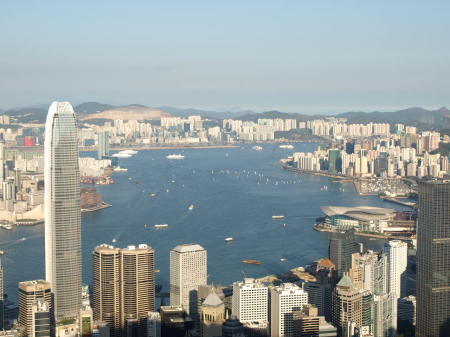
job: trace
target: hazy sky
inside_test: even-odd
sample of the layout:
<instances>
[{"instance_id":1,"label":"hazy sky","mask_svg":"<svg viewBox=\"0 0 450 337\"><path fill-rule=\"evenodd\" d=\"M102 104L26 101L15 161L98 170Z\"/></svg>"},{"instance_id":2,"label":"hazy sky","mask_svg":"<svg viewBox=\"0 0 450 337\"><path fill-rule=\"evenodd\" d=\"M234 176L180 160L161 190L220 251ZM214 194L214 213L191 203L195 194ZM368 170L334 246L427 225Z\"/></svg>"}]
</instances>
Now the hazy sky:
<instances>
[{"instance_id":1,"label":"hazy sky","mask_svg":"<svg viewBox=\"0 0 450 337\"><path fill-rule=\"evenodd\" d=\"M48 103L53 100L71 100L74 104L92 100L115 104L140 103L155 106L165 105L217 109L273 109L302 112L336 112L346 110L384 110L414 106L434 108L450 104L450 1L391 1L302 0L178 1L44 1L0 0L0 108Z\"/></svg>"}]
</instances>

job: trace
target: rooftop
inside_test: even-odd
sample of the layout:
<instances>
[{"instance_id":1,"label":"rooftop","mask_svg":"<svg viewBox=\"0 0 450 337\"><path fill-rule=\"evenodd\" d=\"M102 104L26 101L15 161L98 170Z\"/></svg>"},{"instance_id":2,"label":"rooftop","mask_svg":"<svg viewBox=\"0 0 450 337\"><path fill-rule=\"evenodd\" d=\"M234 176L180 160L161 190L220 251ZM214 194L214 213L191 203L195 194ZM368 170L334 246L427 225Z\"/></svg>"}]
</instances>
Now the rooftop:
<instances>
[{"instance_id":1,"label":"rooftop","mask_svg":"<svg viewBox=\"0 0 450 337\"><path fill-rule=\"evenodd\" d=\"M201 246L198 244L181 244L183 245L179 245L172 249L172 251L173 251L181 253L191 252L200 251L205 251L205 249Z\"/></svg>"},{"instance_id":2,"label":"rooftop","mask_svg":"<svg viewBox=\"0 0 450 337\"><path fill-rule=\"evenodd\" d=\"M376 207L364 206L353 207L331 206L321 206L322 211L328 216L332 216L341 215L349 217L358 220L364 221L379 220L383 220L391 218L395 212L393 209Z\"/></svg>"}]
</instances>

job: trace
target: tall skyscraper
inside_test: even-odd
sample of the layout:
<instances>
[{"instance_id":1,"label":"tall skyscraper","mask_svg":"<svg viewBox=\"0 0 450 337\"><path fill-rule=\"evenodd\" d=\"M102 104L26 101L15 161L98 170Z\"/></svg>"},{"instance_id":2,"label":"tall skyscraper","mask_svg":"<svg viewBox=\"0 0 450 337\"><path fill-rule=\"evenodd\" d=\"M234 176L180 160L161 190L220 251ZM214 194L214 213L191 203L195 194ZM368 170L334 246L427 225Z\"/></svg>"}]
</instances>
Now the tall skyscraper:
<instances>
[{"instance_id":1,"label":"tall skyscraper","mask_svg":"<svg viewBox=\"0 0 450 337\"><path fill-rule=\"evenodd\" d=\"M34 280L30 281L20 282L18 287L19 299L19 309L18 322L22 332L22 336L33 337L33 327L35 324L35 314L36 310L34 307L36 304L36 300L40 300L46 302L46 308L51 320L52 319L53 313L53 301L52 294L49 282L42 280Z\"/></svg>"},{"instance_id":2,"label":"tall skyscraper","mask_svg":"<svg viewBox=\"0 0 450 337\"><path fill-rule=\"evenodd\" d=\"M232 314L236 316L242 323L259 321L268 322L268 287L252 278L246 278L242 281L237 282L233 282Z\"/></svg>"},{"instance_id":3,"label":"tall skyscraper","mask_svg":"<svg viewBox=\"0 0 450 337\"><path fill-rule=\"evenodd\" d=\"M448 336L450 329L450 182L437 180L419 183L419 208L417 230L417 307L416 337L439 337Z\"/></svg>"},{"instance_id":4,"label":"tall skyscraper","mask_svg":"<svg viewBox=\"0 0 450 337\"><path fill-rule=\"evenodd\" d=\"M153 249L144 244L137 246L129 246L123 249L115 248L108 245L97 246L93 253L93 273L94 277L93 300L94 320L107 322L111 329L111 336L131 336L126 332L132 326L137 328L139 336L144 336L146 332L146 325L148 318L148 313L155 310L155 291L154 270L155 262Z\"/></svg>"},{"instance_id":5,"label":"tall skyscraper","mask_svg":"<svg viewBox=\"0 0 450 337\"><path fill-rule=\"evenodd\" d=\"M288 283L283 283L281 286L272 288L270 297L271 303L271 336L287 337L291 337L295 336L294 327L294 311L302 310L303 306L304 305L308 304L308 293L296 285Z\"/></svg>"},{"instance_id":6,"label":"tall skyscraper","mask_svg":"<svg viewBox=\"0 0 450 337\"><path fill-rule=\"evenodd\" d=\"M385 244L384 248L387 256L388 262L388 276L389 274L388 283L388 289L390 293L394 295L397 299L401 297L401 280L402 274L406 271L407 265L407 251L408 253L407 243L397 240L391 240Z\"/></svg>"},{"instance_id":7,"label":"tall skyscraper","mask_svg":"<svg viewBox=\"0 0 450 337\"><path fill-rule=\"evenodd\" d=\"M346 272L351 268L351 258L352 254L359 251L359 245L355 241L354 236L352 232L349 231L343 234L339 233L334 233L329 242L329 258L335 265L337 273L339 278Z\"/></svg>"},{"instance_id":8,"label":"tall skyscraper","mask_svg":"<svg viewBox=\"0 0 450 337\"><path fill-rule=\"evenodd\" d=\"M191 315L195 322L198 317L197 308L198 300L197 296L198 286L207 284L207 252L204 248L197 244L185 244L177 246L170 251L170 302L171 306L181 305L188 315Z\"/></svg>"},{"instance_id":9,"label":"tall skyscraper","mask_svg":"<svg viewBox=\"0 0 450 337\"><path fill-rule=\"evenodd\" d=\"M109 140L110 136L109 135L109 131L104 130L98 132L98 159L102 159L106 157L109 157L110 151Z\"/></svg>"},{"instance_id":10,"label":"tall skyscraper","mask_svg":"<svg viewBox=\"0 0 450 337\"><path fill-rule=\"evenodd\" d=\"M80 183L78 157L78 143L76 123L76 117L72 107L69 102L53 102L49 109L46 122L45 133L45 252L46 280L50 282L54 296L54 312L57 320L68 318L78 318L81 302L82 270L81 261L81 221L80 198Z\"/></svg>"},{"instance_id":11,"label":"tall skyscraper","mask_svg":"<svg viewBox=\"0 0 450 337\"><path fill-rule=\"evenodd\" d=\"M223 302L219 297L213 289L203 302L200 308L201 324L201 332L200 337L210 337L221 336L222 326L225 320L225 306Z\"/></svg>"}]
</instances>

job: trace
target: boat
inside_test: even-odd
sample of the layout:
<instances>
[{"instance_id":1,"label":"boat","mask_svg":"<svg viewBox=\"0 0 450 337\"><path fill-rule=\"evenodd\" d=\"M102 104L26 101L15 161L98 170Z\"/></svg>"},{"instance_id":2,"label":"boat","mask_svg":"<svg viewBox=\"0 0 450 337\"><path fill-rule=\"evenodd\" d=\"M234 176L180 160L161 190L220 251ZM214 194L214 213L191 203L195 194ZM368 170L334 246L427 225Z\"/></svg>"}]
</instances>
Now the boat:
<instances>
[{"instance_id":1,"label":"boat","mask_svg":"<svg viewBox=\"0 0 450 337\"><path fill-rule=\"evenodd\" d=\"M154 198L158 195L156 193L152 193L151 192L150 197Z\"/></svg>"},{"instance_id":2,"label":"boat","mask_svg":"<svg viewBox=\"0 0 450 337\"><path fill-rule=\"evenodd\" d=\"M112 157L121 158L128 158L132 157L132 155L120 152L118 153L116 153L112 155Z\"/></svg>"},{"instance_id":3,"label":"boat","mask_svg":"<svg viewBox=\"0 0 450 337\"><path fill-rule=\"evenodd\" d=\"M224 239L226 242L230 242L234 240L234 238L232 237L228 237Z\"/></svg>"},{"instance_id":4,"label":"boat","mask_svg":"<svg viewBox=\"0 0 450 337\"><path fill-rule=\"evenodd\" d=\"M134 150L122 150L124 151L120 151L120 153L128 154L130 155L134 155L138 153L138 151Z\"/></svg>"},{"instance_id":5,"label":"boat","mask_svg":"<svg viewBox=\"0 0 450 337\"><path fill-rule=\"evenodd\" d=\"M283 215L274 215L273 214L272 219L283 219L286 217Z\"/></svg>"},{"instance_id":6,"label":"boat","mask_svg":"<svg viewBox=\"0 0 450 337\"><path fill-rule=\"evenodd\" d=\"M168 189L166 189L165 192L168 193L171 191Z\"/></svg>"},{"instance_id":7,"label":"boat","mask_svg":"<svg viewBox=\"0 0 450 337\"><path fill-rule=\"evenodd\" d=\"M260 146L253 146L252 149L256 151L260 151L264 149Z\"/></svg>"},{"instance_id":8,"label":"boat","mask_svg":"<svg viewBox=\"0 0 450 337\"><path fill-rule=\"evenodd\" d=\"M111 240L113 244L114 243L117 241L116 238L114 238Z\"/></svg>"},{"instance_id":9,"label":"boat","mask_svg":"<svg viewBox=\"0 0 450 337\"><path fill-rule=\"evenodd\" d=\"M193 210L195 206L192 204L187 207L187 208L189 211Z\"/></svg>"},{"instance_id":10,"label":"boat","mask_svg":"<svg viewBox=\"0 0 450 337\"><path fill-rule=\"evenodd\" d=\"M155 224L154 227L155 228L157 229L162 228L166 228L170 225L166 224Z\"/></svg>"},{"instance_id":11,"label":"boat","mask_svg":"<svg viewBox=\"0 0 450 337\"><path fill-rule=\"evenodd\" d=\"M2 250L0 250L0 255L4 255L4 251Z\"/></svg>"},{"instance_id":12,"label":"boat","mask_svg":"<svg viewBox=\"0 0 450 337\"><path fill-rule=\"evenodd\" d=\"M279 148L286 149L294 149L294 146L290 144L282 144L284 145L280 145Z\"/></svg>"},{"instance_id":13,"label":"boat","mask_svg":"<svg viewBox=\"0 0 450 337\"><path fill-rule=\"evenodd\" d=\"M25 241L26 239L27 238L24 237L20 238L19 242L20 241Z\"/></svg>"},{"instance_id":14,"label":"boat","mask_svg":"<svg viewBox=\"0 0 450 337\"><path fill-rule=\"evenodd\" d=\"M128 170L127 168L123 168L119 166L116 167L112 170L115 172L127 172Z\"/></svg>"},{"instance_id":15,"label":"boat","mask_svg":"<svg viewBox=\"0 0 450 337\"><path fill-rule=\"evenodd\" d=\"M250 259L245 259L240 262L248 264L260 265L261 263L261 261Z\"/></svg>"},{"instance_id":16,"label":"boat","mask_svg":"<svg viewBox=\"0 0 450 337\"><path fill-rule=\"evenodd\" d=\"M284 262L288 260L285 258L280 258L280 262Z\"/></svg>"},{"instance_id":17,"label":"boat","mask_svg":"<svg viewBox=\"0 0 450 337\"><path fill-rule=\"evenodd\" d=\"M185 158L185 156L181 154L170 154L166 156L167 159L176 160L180 160Z\"/></svg>"}]
</instances>

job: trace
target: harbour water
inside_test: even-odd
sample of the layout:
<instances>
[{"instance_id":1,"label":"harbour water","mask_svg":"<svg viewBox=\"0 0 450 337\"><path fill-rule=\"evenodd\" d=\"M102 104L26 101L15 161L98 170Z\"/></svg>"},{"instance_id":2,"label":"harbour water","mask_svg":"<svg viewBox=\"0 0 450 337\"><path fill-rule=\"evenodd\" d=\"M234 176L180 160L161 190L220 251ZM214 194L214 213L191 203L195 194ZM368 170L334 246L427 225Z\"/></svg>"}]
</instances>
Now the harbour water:
<instances>
[{"instance_id":1,"label":"harbour water","mask_svg":"<svg viewBox=\"0 0 450 337\"><path fill-rule=\"evenodd\" d=\"M163 287L162 291L168 291L170 249L181 243L198 243L208 250L208 267L209 281L215 284L228 284L243 277L259 277L307 264L327 254L327 236L312 229L315 219L321 215L320 205L346 205L350 206L367 205L403 209L407 208L382 201L376 197L356 195L352 183L338 183L326 177L301 175L283 170L278 161L295 151L313 151L317 145L309 143L296 143L294 149L280 149L277 144L262 144L263 151L252 150L252 145L245 145L239 148L142 151L129 159L120 159L120 166L128 168L127 172L114 173L115 185L97 186L104 200L114 206L95 212L83 214L82 230L83 238L83 279L86 284L92 283L92 251L98 244L107 243L119 247L145 242L156 250L157 280ZM10 300L17 301L17 282L44 277L44 225L0 230L0 247L5 253L3 257L5 288ZM185 160L167 160L166 155L174 153L184 154ZM260 265L242 264L242 259L253 259L261 261ZM167 228L155 229L154 224L169 224ZM274 220L271 215L286 215L283 220ZM374 240L365 243L376 246L384 242ZM233 237L235 241L225 242L226 237ZM195 208L187 210L192 203Z\"/></svg>"}]
</instances>

